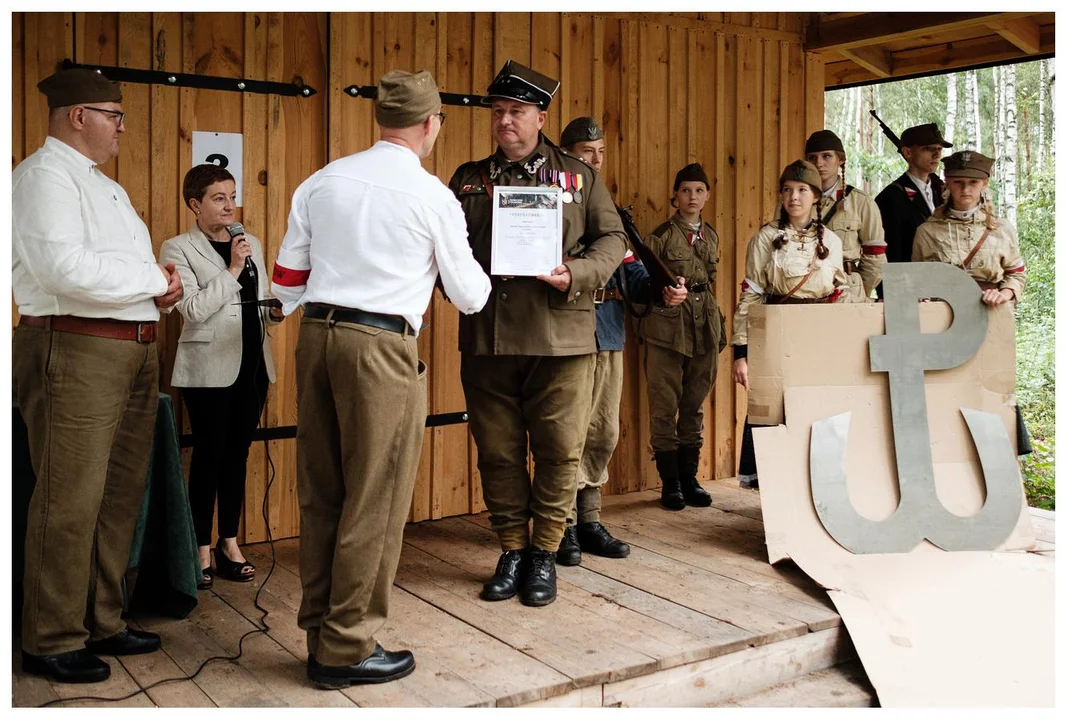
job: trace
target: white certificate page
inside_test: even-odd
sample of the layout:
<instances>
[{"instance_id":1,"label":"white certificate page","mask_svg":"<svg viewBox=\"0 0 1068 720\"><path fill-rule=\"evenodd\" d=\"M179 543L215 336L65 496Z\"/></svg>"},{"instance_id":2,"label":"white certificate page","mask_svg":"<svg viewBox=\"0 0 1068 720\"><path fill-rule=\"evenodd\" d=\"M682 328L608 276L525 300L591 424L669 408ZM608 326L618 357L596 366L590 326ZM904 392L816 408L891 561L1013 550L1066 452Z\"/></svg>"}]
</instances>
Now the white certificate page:
<instances>
[{"instance_id":1,"label":"white certificate page","mask_svg":"<svg viewBox=\"0 0 1068 720\"><path fill-rule=\"evenodd\" d=\"M494 188L493 203L491 262L491 274L506 276L535 276L549 273L562 262L562 207L560 187L498 187Z\"/></svg>"}]
</instances>

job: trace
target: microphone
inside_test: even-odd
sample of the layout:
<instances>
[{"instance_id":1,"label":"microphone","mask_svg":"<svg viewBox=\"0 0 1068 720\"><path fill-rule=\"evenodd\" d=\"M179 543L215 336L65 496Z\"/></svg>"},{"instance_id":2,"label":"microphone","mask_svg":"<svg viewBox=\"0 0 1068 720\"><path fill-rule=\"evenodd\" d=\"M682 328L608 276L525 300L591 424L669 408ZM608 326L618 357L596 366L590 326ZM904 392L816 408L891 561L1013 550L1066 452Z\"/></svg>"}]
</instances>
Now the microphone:
<instances>
[{"instance_id":1,"label":"microphone","mask_svg":"<svg viewBox=\"0 0 1068 720\"><path fill-rule=\"evenodd\" d=\"M236 237L245 233L242 223L235 222L226 226L226 229L232 241ZM255 267L250 256L245 257L245 267L249 272L252 277L255 277Z\"/></svg>"}]
</instances>

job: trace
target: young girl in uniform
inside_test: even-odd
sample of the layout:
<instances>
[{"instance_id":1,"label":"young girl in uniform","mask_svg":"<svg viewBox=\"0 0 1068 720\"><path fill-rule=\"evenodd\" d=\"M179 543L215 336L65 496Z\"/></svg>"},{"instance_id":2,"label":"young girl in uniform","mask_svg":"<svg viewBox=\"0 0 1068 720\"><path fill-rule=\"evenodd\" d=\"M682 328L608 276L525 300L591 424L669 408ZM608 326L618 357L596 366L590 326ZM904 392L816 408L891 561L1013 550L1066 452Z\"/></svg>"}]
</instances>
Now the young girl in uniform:
<instances>
[{"instance_id":1,"label":"young girl in uniform","mask_svg":"<svg viewBox=\"0 0 1068 720\"><path fill-rule=\"evenodd\" d=\"M715 381L718 355L725 345L723 319L711 288L719 258L717 233L700 215L708 199L709 181L700 164L693 163L680 170L675 178L672 202L677 212L653 231L645 242L657 254L674 276L684 278L689 293L680 305L669 307L657 305L638 324L638 332L646 347L645 365L650 409L651 443L662 484L661 504L667 509L680 510L687 505L705 507L711 505L711 497L698 483L696 478L702 441L703 405Z\"/></svg>"},{"instance_id":2,"label":"young girl in uniform","mask_svg":"<svg viewBox=\"0 0 1068 720\"><path fill-rule=\"evenodd\" d=\"M819 172L811 163L799 159L786 167L780 178L780 194L781 208L779 218L764 225L750 240L747 248L745 277L739 302L734 318L732 343L734 351L733 379L748 390L747 337L749 311L754 304L830 303L838 301L848 289L848 281L842 268L842 243L838 236L823 225L814 209L822 192ZM739 473L740 485L744 488L758 488L758 481L751 427L747 419L743 434Z\"/></svg>"}]
</instances>

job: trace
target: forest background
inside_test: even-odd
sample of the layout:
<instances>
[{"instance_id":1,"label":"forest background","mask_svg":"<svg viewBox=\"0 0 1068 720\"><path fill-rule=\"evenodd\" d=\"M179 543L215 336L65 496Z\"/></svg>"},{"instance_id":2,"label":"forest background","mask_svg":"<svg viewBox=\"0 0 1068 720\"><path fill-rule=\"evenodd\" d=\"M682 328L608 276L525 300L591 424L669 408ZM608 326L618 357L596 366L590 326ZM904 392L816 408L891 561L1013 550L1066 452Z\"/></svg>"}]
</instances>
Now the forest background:
<instances>
[{"instance_id":1,"label":"forest background","mask_svg":"<svg viewBox=\"0 0 1068 720\"><path fill-rule=\"evenodd\" d=\"M1054 59L1034 61L826 92L825 126L840 136L847 152L847 182L874 195L905 171L905 163L868 111L873 109L898 136L906 127L935 121L954 148L946 152L969 149L997 158L990 188L997 216L1007 218L1017 228L1028 277L1024 295L1016 310L1017 397L1031 436L1033 453L1022 458L1021 466L1030 505L1055 510L1055 230Z\"/></svg>"}]
</instances>

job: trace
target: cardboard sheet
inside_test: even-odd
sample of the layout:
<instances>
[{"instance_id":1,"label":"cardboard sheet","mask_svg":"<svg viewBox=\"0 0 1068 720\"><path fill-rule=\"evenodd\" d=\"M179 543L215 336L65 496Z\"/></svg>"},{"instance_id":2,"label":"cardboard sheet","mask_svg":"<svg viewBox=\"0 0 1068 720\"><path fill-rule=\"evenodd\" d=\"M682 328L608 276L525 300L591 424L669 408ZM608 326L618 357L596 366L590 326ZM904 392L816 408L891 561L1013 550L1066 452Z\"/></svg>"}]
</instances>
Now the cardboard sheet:
<instances>
[{"instance_id":1,"label":"cardboard sheet","mask_svg":"<svg viewBox=\"0 0 1068 720\"><path fill-rule=\"evenodd\" d=\"M873 316L882 314L878 305L845 308L858 324L847 327L836 318L836 346L818 363L815 343L824 342L826 318L790 312L797 308L765 308L766 327L779 328L773 335L784 355L768 384L758 380L750 397L762 391L772 407L780 387L786 426L755 429L754 435L761 486L761 503L771 562L788 557L830 592L883 706L1053 706L1054 559L1024 552L1035 544L1026 505L1022 505L1017 527L998 552L944 552L925 541L910 553L854 555L837 543L824 529L813 506L809 477L809 445L812 423L844 411L852 412L846 462L850 498L858 512L874 520L890 516L898 502L886 375L867 371L867 336L881 331ZM957 369L928 373L926 388L937 493L946 508L960 515L971 515L983 505L985 490L975 448L959 410L963 406L998 414L1013 431L1012 396L1013 345L1004 334L1011 329L1011 314L992 313L987 341L974 359ZM925 328L949 325L948 309L933 302L920 313Z\"/></svg>"}]
</instances>

